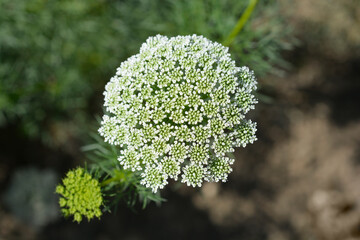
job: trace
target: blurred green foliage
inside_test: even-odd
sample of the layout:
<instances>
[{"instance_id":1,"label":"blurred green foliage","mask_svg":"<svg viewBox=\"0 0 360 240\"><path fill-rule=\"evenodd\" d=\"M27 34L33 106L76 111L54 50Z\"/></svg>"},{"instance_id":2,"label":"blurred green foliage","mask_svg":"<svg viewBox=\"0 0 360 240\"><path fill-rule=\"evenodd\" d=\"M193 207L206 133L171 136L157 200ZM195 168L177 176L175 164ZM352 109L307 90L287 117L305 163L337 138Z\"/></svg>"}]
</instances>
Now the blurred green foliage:
<instances>
[{"instance_id":1,"label":"blurred green foliage","mask_svg":"<svg viewBox=\"0 0 360 240\"><path fill-rule=\"evenodd\" d=\"M84 0L0 0L0 124L12 122L18 124L29 136L40 136L48 142L56 141L54 132L63 132L72 129L70 135L77 135L82 124L93 120L89 110L99 111L102 102L93 104L92 97L99 96L108 80L123 60L137 52L141 44L147 37L158 33L169 36L195 34L200 34L212 40L221 42L227 37L248 4L247 0L126 0L119 1L101 0L88 1ZM253 69L259 77L279 68L273 67L285 64L280 55L282 50L291 48L289 29L278 15L277 4L275 0L260 1L253 16L232 44L230 51L240 65L246 65Z\"/></svg>"}]
</instances>

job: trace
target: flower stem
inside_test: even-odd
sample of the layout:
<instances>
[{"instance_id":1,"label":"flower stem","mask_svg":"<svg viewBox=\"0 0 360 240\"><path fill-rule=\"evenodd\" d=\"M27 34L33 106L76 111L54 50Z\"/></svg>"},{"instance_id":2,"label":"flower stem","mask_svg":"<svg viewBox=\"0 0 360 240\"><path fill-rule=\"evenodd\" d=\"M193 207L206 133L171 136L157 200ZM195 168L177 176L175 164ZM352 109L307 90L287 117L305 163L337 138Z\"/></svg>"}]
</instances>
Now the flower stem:
<instances>
[{"instance_id":1,"label":"flower stem","mask_svg":"<svg viewBox=\"0 0 360 240\"><path fill-rule=\"evenodd\" d=\"M228 36L223 42L223 45L229 47L233 42L235 38L239 33L241 31L245 24L248 20L256 5L258 1L259 0L250 0L248 5L244 12L240 17L237 23L230 34Z\"/></svg>"},{"instance_id":2,"label":"flower stem","mask_svg":"<svg viewBox=\"0 0 360 240\"><path fill-rule=\"evenodd\" d=\"M120 182L124 180L125 179L125 175L124 172L118 171L117 170L115 177L110 178L103 181L102 181L100 185L102 186L100 187L103 187L107 185L108 185L113 182L120 181Z\"/></svg>"}]
</instances>

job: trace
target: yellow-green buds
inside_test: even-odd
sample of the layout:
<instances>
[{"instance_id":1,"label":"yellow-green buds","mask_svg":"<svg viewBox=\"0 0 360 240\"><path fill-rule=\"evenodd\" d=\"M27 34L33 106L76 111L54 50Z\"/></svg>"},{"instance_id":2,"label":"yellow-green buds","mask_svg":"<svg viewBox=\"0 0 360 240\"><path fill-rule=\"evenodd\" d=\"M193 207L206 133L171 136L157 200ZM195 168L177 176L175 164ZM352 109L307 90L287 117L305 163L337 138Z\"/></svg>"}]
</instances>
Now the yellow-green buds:
<instances>
[{"instance_id":1,"label":"yellow-green buds","mask_svg":"<svg viewBox=\"0 0 360 240\"><path fill-rule=\"evenodd\" d=\"M62 184L59 184L56 189L56 193L63 195L60 198L59 203L61 210L65 217L73 215L74 221L81 222L84 216L89 220L95 217L99 218L102 214L100 208L103 202L100 185L98 180L91 178L93 177L82 168L77 168L77 169L69 171L66 176L62 181Z\"/></svg>"}]
</instances>

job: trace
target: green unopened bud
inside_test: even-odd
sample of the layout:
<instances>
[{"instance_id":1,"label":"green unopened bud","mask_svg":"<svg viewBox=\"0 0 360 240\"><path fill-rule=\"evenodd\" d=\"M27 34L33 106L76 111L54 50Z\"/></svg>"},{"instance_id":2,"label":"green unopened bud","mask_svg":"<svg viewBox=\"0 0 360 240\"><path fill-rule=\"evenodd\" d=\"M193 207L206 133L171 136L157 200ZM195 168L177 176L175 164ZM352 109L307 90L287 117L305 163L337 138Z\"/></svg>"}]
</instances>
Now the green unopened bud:
<instances>
[{"instance_id":1,"label":"green unopened bud","mask_svg":"<svg viewBox=\"0 0 360 240\"><path fill-rule=\"evenodd\" d=\"M77 168L77 169L69 171L64 179L63 178L62 184L63 185L59 184L56 189L56 193L57 193L63 196L59 199L59 204L62 209L61 210L65 217L73 215L74 221L81 223L83 216L90 220L95 216L99 218L102 214L100 208L103 202L100 185L98 181L95 179L82 168Z\"/></svg>"}]
</instances>

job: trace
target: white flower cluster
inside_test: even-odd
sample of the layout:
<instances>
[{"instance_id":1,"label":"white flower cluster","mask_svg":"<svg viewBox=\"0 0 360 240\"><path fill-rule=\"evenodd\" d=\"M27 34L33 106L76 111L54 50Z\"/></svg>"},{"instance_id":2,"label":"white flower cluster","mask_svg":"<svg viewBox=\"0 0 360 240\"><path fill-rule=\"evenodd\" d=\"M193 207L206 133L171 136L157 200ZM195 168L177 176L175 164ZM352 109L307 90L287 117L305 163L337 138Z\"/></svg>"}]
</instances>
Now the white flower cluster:
<instances>
[{"instance_id":1,"label":"white flower cluster","mask_svg":"<svg viewBox=\"0 0 360 240\"><path fill-rule=\"evenodd\" d=\"M250 109L254 109L254 104L258 102L252 93L256 88L257 83L253 73L246 67L236 67L228 52L228 48L197 35L187 36L179 36L170 38L158 35L150 38L141 46L140 53L131 57L120 65L116 73L107 84L105 90L105 106L109 114L104 115L99 132L108 143L120 146L121 150L118 159L123 168L141 172L142 179L141 184L151 188L155 192L165 186L169 178L176 180L181 174L181 181L190 186L201 186L203 181L226 181L228 174L232 171L231 164L235 161L225 155L234 151L234 147L239 147L255 141L256 123L245 119L245 115Z\"/></svg>"}]
</instances>

